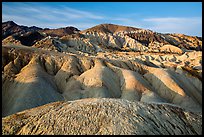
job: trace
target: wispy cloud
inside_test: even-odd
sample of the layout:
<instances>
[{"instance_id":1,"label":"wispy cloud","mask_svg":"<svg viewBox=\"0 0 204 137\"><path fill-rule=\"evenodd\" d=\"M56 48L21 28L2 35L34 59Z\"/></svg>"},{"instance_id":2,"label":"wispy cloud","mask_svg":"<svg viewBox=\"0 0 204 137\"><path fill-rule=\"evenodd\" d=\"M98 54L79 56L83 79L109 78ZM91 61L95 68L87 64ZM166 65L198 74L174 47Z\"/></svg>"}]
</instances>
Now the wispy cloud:
<instances>
[{"instance_id":1,"label":"wispy cloud","mask_svg":"<svg viewBox=\"0 0 204 137\"><path fill-rule=\"evenodd\" d=\"M200 17L159 17L149 17L141 16L140 13L134 13L126 14L120 13L113 15L105 13L93 11L94 10L89 9L89 11L76 9L65 5L50 6L45 4L33 3L25 3L19 2L12 6L7 3L2 3L2 21L6 21L11 20L16 22L17 24L31 26L36 26L44 28L47 27L52 28L56 28L68 26L72 26L76 27L81 30L83 30L98 24L105 23L111 23L121 25L147 29L163 33L181 33L189 35L189 34L193 35L197 35L201 36L202 31L202 18Z\"/></svg>"},{"instance_id":2,"label":"wispy cloud","mask_svg":"<svg viewBox=\"0 0 204 137\"><path fill-rule=\"evenodd\" d=\"M21 5L18 5L14 7L11 7L7 5L3 5L3 9L2 20L5 21L12 20L16 22L17 23L26 25L30 26L31 25L39 25L39 27L51 27L53 28L67 26L70 24L81 29L84 29L91 25L88 24L96 24L88 20L101 20L106 18L106 17L86 11L74 9L69 7L61 6L55 8L47 6L41 6L34 4L33 5L25 3L21 3ZM59 26L62 25L63 23L63 26Z\"/></svg>"},{"instance_id":3,"label":"wispy cloud","mask_svg":"<svg viewBox=\"0 0 204 137\"><path fill-rule=\"evenodd\" d=\"M90 12L79 10L73 9L68 7L64 7L63 10L64 11L63 14L66 15L67 15L68 12L70 16L70 13L80 18L84 18L84 17L92 19L103 19L106 17L104 16L97 15L95 14ZM60 10L59 10L58 9L59 13L63 12Z\"/></svg>"},{"instance_id":4,"label":"wispy cloud","mask_svg":"<svg viewBox=\"0 0 204 137\"><path fill-rule=\"evenodd\" d=\"M158 32L169 33L180 33L187 34L191 33L193 35L199 34L201 37L202 33L201 35L202 18L200 17L187 17L189 18L183 17L166 17L164 18L147 18L143 19L144 23L145 24L151 29Z\"/></svg>"}]
</instances>

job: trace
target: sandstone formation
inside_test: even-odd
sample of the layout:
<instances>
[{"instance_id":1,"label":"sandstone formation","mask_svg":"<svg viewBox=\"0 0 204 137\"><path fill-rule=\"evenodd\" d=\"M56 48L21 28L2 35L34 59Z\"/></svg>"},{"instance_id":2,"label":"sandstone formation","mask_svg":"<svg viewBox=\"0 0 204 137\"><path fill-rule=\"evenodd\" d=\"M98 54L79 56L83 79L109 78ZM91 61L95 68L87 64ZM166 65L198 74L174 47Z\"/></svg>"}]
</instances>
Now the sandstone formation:
<instances>
[{"instance_id":1,"label":"sandstone formation","mask_svg":"<svg viewBox=\"0 0 204 137\"><path fill-rule=\"evenodd\" d=\"M180 34L163 34L143 29L111 24L103 24L81 31L73 27L62 28L58 29L38 29L34 27L31 31L28 30L20 32L25 28L12 22L8 22L1 25L6 34L2 42L2 104L3 134L201 134L202 120L202 38ZM86 111L90 111L87 115L89 123L85 122L87 118L78 117L77 115L85 115ZM86 107L95 104L99 104L93 110ZM101 116L99 109L107 113L107 117ZM75 109L79 108L82 107L79 113L75 113ZM56 101L60 101L58 103L48 104ZM63 126L69 122L69 127ZM118 118L114 119L115 116L119 116ZM141 121L144 125L140 126ZM75 106L69 105L73 103ZM76 121L75 125L72 121Z\"/></svg>"}]
</instances>

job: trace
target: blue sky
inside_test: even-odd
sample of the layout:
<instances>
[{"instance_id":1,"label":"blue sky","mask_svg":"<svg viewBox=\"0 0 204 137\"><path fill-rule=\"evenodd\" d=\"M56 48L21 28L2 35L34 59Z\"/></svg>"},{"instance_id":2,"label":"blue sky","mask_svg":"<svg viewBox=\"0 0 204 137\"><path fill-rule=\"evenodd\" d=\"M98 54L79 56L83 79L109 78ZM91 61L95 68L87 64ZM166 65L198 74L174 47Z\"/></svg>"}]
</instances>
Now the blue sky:
<instances>
[{"instance_id":1,"label":"blue sky","mask_svg":"<svg viewBox=\"0 0 204 137\"><path fill-rule=\"evenodd\" d=\"M109 23L140 28L149 29L157 32L166 33L182 33L188 35L198 36L202 36L202 2L2 2L2 22L11 20L21 25L53 28L57 28L61 27L72 26L76 27L81 30L87 29L96 25L104 23Z\"/></svg>"}]
</instances>

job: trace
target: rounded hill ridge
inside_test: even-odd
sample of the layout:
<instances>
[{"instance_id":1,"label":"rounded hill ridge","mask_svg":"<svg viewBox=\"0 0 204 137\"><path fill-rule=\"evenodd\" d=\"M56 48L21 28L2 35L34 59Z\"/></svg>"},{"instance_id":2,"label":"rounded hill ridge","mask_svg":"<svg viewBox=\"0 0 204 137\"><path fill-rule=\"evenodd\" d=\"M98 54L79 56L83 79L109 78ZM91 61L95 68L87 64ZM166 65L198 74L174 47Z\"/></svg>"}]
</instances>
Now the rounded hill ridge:
<instances>
[{"instance_id":1,"label":"rounded hill ridge","mask_svg":"<svg viewBox=\"0 0 204 137\"><path fill-rule=\"evenodd\" d=\"M144 29L112 24L101 24L82 31L72 26L54 29L40 29L37 27L20 26L13 22L3 22L2 27L2 88L2 134L35 134L39 135L44 134L64 135L71 134L85 134L89 135L102 134L112 135L113 134L124 135L128 134L135 135L167 135L171 134L180 135L198 135L202 134L202 37L190 36L182 34L164 34Z\"/></svg>"}]
</instances>

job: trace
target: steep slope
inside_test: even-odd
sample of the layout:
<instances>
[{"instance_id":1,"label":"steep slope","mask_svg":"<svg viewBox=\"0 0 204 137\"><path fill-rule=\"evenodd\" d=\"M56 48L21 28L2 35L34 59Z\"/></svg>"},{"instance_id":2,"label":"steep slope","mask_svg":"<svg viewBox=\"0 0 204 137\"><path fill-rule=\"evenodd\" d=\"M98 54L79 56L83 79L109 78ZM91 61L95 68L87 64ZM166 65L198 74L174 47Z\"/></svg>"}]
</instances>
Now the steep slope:
<instances>
[{"instance_id":1,"label":"steep slope","mask_svg":"<svg viewBox=\"0 0 204 137\"><path fill-rule=\"evenodd\" d=\"M82 54L72 54L74 53L65 54L53 51L42 50L34 47L16 46L8 46L3 46L2 53L3 94L7 96L3 104L9 104L10 107L2 107L6 110L3 110L5 114L10 114L10 111L13 112L11 106L16 105L14 100L21 100L20 95L15 97L10 93L14 92L18 94L18 90L22 90L21 94L31 94L28 96L33 96L33 90L41 88L45 91L41 93L38 89L40 97L42 95L42 102L49 102L49 97L43 97L45 92L46 91L51 94L56 94L56 96L62 96L66 100L72 100L84 98L91 98L95 97L104 98L120 98L132 101L153 102L164 102L171 103L191 111L197 112L202 110L202 82L197 77L192 75L188 72L178 67L176 70L172 68L176 66L168 66L165 68L160 68L155 65L150 64L147 57L143 62L139 60L141 56L135 56L129 59L123 55L119 55L120 57L113 58L96 56L85 56ZM22 106L23 108L29 106L29 108L40 105L41 103L34 102L34 104ZM20 82L23 78L25 84L26 82L29 88ZM189 59L193 59L193 55L189 54ZM174 63L178 66L184 62L179 63ZM21 111L21 107L14 112ZM51 99L52 101L56 101L56 99ZM34 82L27 83L31 80ZM200 61L196 59L198 64ZM178 56L174 58L180 58Z\"/></svg>"},{"instance_id":2,"label":"steep slope","mask_svg":"<svg viewBox=\"0 0 204 137\"><path fill-rule=\"evenodd\" d=\"M52 78L44 69L42 66L43 65L41 60L40 60L39 56L35 57L34 55L27 65L22 61L21 57L17 57L14 61L12 61L4 67L3 79L2 96L3 96L2 103L2 116L6 116L20 111L39 106L52 102L58 101L60 100L64 100L63 96L59 93L57 87ZM15 75L15 77L7 78L7 77L11 75ZM26 65L24 66L24 68L22 64ZM15 70L13 71L11 73L11 70Z\"/></svg>"}]
</instances>

